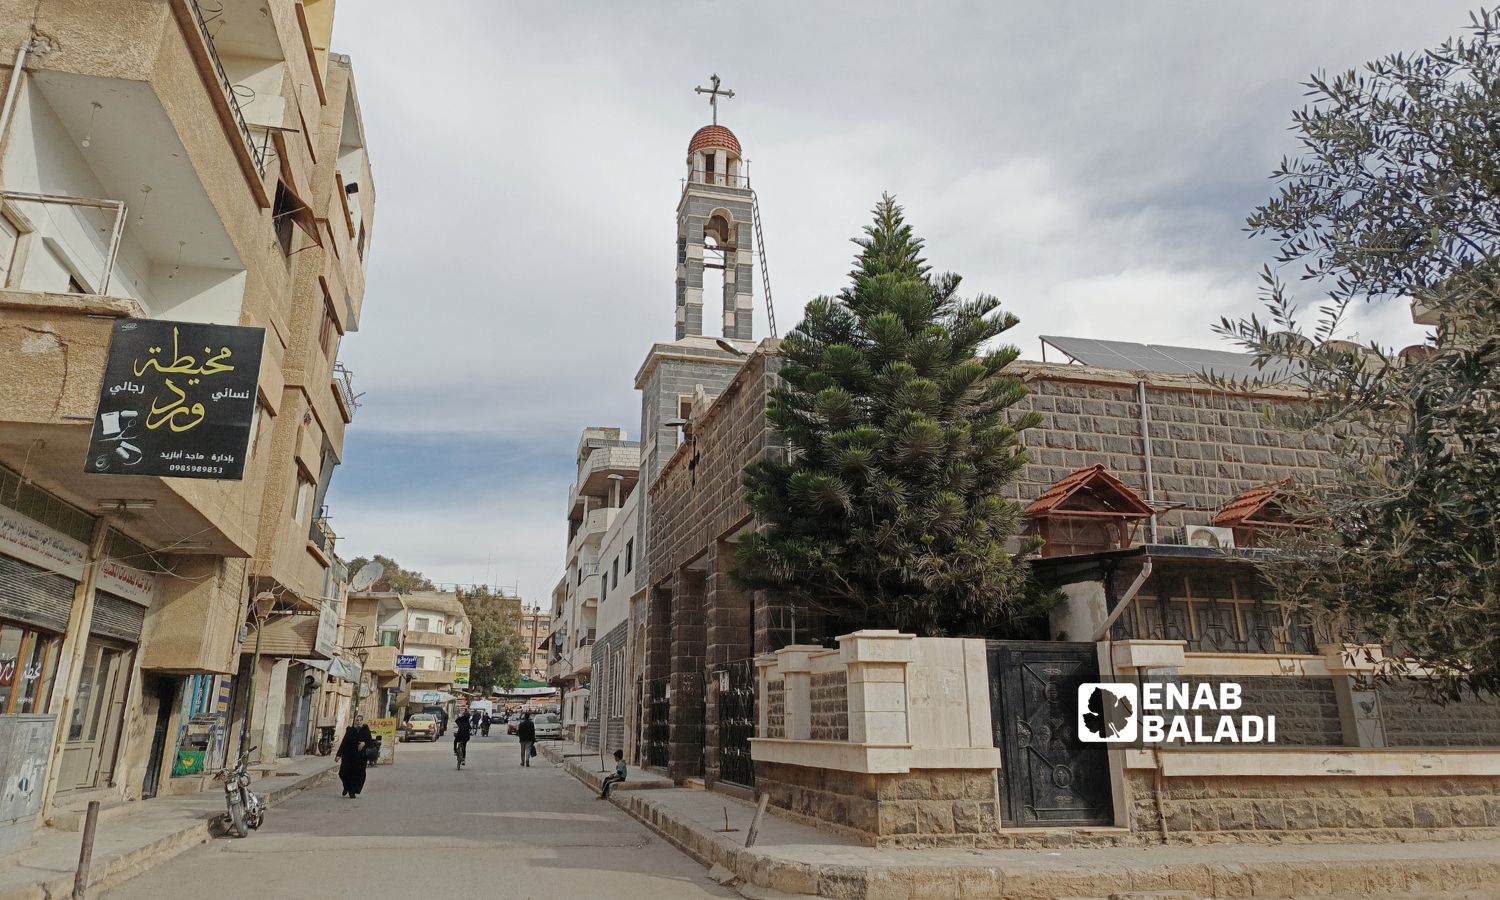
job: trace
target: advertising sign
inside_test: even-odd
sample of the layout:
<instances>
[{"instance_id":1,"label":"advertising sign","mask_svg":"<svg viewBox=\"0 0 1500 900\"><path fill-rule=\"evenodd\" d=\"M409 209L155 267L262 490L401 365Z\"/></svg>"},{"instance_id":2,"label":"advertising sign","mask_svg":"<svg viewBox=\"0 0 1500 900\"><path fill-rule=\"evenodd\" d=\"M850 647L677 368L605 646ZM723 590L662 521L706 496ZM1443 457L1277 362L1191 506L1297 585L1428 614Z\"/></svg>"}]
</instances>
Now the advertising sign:
<instances>
[{"instance_id":1,"label":"advertising sign","mask_svg":"<svg viewBox=\"0 0 1500 900\"><path fill-rule=\"evenodd\" d=\"M470 649L462 649L457 651L454 672L453 684L458 687L465 687L469 686L472 654Z\"/></svg>"},{"instance_id":2,"label":"advertising sign","mask_svg":"<svg viewBox=\"0 0 1500 900\"><path fill-rule=\"evenodd\" d=\"M416 670L418 666L418 657L414 655L397 655L395 668L398 670Z\"/></svg>"},{"instance_id":3,"label":"advertising sign","mask_svg":"<svg viewBox=\"0 0 1500 900\"><path fill-rule=\"evenodd\" d=\"M227 480L241 480L254 416L264 329L155 320L119 319L115 324L85 468L91 474L142 475Z\"/></svg>"},{"instance_id":4,"label":"advertising sign","mask_svg":"<svg viewBox=\"0 0 1500 900\"><path fill-rule=\"evenodd\" d=\"M366 721L373 736L380 739L381 743L378 765L387 765L393 763L395 748L397 741L397 718L379 718Z\"/></svg>"}]
</instances>

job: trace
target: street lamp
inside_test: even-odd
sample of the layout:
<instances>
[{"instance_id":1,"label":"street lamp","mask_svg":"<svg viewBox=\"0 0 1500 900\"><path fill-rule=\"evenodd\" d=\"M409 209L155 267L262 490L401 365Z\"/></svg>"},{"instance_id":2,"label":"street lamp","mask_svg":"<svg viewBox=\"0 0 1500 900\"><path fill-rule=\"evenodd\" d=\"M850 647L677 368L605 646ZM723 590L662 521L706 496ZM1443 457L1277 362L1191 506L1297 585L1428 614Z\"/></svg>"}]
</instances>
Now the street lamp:
<instances>
[{"instance_id":1,"label":"street lamp","mask_svg":"<svg viewBox=\"0 0 1500 900\"><path fill-rule=\"evenodd\" d=\"M240 738L240 758L243 762L248 756L247 745L252 721L256 679L261 652L261 639L265 623L269 619L276 602L275 595L267 590L257 595L253 603L252 612L256 620L256 639L247 691L247 706Z\"/></svg>"}]
</instances>

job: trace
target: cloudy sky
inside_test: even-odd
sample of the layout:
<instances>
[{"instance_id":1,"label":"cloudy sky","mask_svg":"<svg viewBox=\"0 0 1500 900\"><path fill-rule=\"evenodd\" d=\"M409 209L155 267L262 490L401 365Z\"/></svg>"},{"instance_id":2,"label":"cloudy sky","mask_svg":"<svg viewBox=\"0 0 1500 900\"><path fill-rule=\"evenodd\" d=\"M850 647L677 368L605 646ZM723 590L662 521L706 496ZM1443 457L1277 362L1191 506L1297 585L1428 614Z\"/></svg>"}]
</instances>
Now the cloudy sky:
<instances>
[{"instance_id":1,"label":"cloudy sky","mask_svg":"<svg viewBox=\"0 0 1500 900\"><path fill-rule=\"evenodd\" d=\"M580 428L599 424L640 430L634 375L652 341L672 339L675 220L687 140L710 113L692 89L717 71L737 97L721 103L720 121L739 135L760 198L778 323L790 329L807 299L842 287L858 231L882 190L897 194L937 268L963 273L968 291L996 294L1021 320L1011 339L1034 359L1043 333L1214 347L1211 321L1255 308L1256 275L1270 248L1242 233L1244 217L1271 190L1266 175L1294 146L1286 128L1309 71L1350 67L1381 53L1432 46L1467 23L1467 4L1437 0L1178 2L656 2L519 3L494 0L362 0L339 5L334 49L353 56L376 182L377 212L362 330L345 338L342 353L365 393L329 498L344 557L381 552L440 581L519 585L524 597L546 604L563 568L565 503ZM1416 337L1403 309L1372 310L1354 324L1361 336L1406 343Z\"/></svg>"}]
</instances>

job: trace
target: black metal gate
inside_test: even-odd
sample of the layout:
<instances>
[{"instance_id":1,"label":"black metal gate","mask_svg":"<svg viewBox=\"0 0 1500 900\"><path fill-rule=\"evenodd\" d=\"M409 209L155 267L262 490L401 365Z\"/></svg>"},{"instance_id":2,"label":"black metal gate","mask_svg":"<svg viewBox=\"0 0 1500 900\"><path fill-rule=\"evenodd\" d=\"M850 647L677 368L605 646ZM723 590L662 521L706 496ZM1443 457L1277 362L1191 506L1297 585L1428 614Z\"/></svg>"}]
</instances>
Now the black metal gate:
<instances>
[{"instance_id":1,"label":"black metal gate","mask_svg":"<svg viewBox=\"0 0 1500 900\"><path fill-rule=\"evenodd\" d=\"M756 734L757 722L755 670L753 658L727 664L727 687L719 692L717 700L718 712L719 778L725 781L748 787L754 786L754 772L750 741Z\"/></svg>"},{"instance_id":2,"label":"black metal gate","mask_svg":"<svg viewBox=\"0 0 1500 900\"><path fill-rule=\"evenodd\" d=\"M670 702L668 694L669 678L663 677L648 681L648 713L646 725L646 761L648 765L665 768L669 760L670 734Z\"/></svg>"},{"instance_id":3,"label":"black metal gate","mask_svg":"<svg viewBox=\"0 0 1500 900\"><path fill-rule=\"evenodd\" d=\"M1077 698L1079 685L1098 680L1096 646L1091 643L992 641L988 643L993 725L996 744L1002 751L1002 821L1018 826L1089 825L1113 823L1107 744L1081 742L1077 733Z\"/></svg>"}]
</instances>

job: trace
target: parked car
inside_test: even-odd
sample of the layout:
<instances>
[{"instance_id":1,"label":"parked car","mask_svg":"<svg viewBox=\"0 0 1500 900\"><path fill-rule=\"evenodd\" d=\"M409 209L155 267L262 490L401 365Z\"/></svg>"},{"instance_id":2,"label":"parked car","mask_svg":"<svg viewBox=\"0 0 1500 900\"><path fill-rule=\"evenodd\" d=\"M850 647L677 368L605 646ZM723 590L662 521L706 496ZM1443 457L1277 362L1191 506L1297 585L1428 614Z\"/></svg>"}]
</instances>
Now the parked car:
<instances>
[{"instance_id":1,"label":"parked car","mask_svg":"<svg viewBox=\"0 0 1500 900\"><path fill-rule=\"evenodd\" d=\"M551 713L544 713L533 718L537 740L560 740L562 735L562 728L559 715Z\"/></svg>"},{"instance_id":2,"label":"parked car","mask_svg":"<svg viewBox=\"0 0 1500 900\"><path fill-rule=\"evenodd\" d=\"M518 732L518 727L521 719L519 716L509 720L507 724L507 734L512 735L516 735Z\"/></svg>"},{"instance_id":3,"label":"parked car","mask_svg":"<svg viewBox=\"0 0 1500 900\"><path fill-rule=\"evenodd\" d=\"M426 713L414 715L407 721L405 730L402 737L403 742L421 738L428 741L437 741L439 732L439 721L436 716Z\"/></svg>"}]
</instances>

